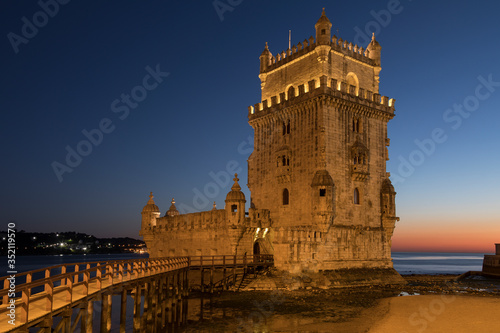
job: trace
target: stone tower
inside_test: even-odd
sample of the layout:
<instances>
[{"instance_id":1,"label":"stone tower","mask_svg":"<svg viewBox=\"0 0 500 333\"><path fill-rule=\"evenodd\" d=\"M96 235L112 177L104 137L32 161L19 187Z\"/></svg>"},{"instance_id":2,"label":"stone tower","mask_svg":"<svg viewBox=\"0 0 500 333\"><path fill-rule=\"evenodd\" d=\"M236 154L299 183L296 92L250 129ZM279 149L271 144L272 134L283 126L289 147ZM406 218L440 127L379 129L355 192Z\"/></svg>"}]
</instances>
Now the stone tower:
<instances>
[{"instance_id":1,"label":"stone tower","mask_svg":"<svg viewBox=\"0 0 500 333\"><path fill-rule=\"evenodd\" d=\"M315 38L311 37L285 51L272 55L267 43L260 57L261 102L249 108L249 124L254 128L254 150L248 160L248 186L251 192L250 208L245 212L246 199L235 175L234 184L226 197L224 208L201 212L180 215L172 198L170 209L161 217L152 195L143 210L141 232L151 257L216 255L273 254L276 267L290 272L364 268L388 268L386 277L393 275L391 256L391 239L397 219L395 212L395 192L385 168L388 154L387 122L394 117L394 100L379 94L379 76L381 69L381 47L374 37L366 49L331 35L331 23L324 11L315 26ZM362 277L367 273L361 270Z\"/></svg>"},{"instance_id":2,"label":"stone tower","mask_svg":"<svg viewBox=\"0 0 500 333\"><path fill-rule=\"evenodd\" d=\"M391 268L391 239L397 218L395 212L395 192L386 169L388 151L387 122L394 117L394 99L379 95L379 74L381 70L381 47L374 37L366 49L331 35L331 23L324 10L315 26L316 38L311 37L285 51L272 55L267 44L260 57L261 102L249 108L249 123L254 130L254 150L248 160L248 186L251 192L251 209L261 209L270 211L271 225L270 237L277 267L291 271L302 270L322 270L366 267Z\"/></svg>"}]
</instances>

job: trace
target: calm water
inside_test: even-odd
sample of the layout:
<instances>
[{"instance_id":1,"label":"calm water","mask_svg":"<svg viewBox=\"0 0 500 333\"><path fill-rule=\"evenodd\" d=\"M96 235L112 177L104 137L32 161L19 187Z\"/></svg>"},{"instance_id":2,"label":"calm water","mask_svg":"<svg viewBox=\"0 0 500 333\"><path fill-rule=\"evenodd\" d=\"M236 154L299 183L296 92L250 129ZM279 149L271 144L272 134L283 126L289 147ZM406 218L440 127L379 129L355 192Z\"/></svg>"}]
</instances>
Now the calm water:
<instances>
[{"instance_id":1,"label":"calm water","mask_svg":"<svg viewBox=\"0 0 500 333\"><path fill-rule=\"evenodd\" d=\"M394 267L400 274L461 274L470 271L481 271L484 254L480 253L427 253L405 252L394 252L392 255Z\"/></svg>"}]
</instances>

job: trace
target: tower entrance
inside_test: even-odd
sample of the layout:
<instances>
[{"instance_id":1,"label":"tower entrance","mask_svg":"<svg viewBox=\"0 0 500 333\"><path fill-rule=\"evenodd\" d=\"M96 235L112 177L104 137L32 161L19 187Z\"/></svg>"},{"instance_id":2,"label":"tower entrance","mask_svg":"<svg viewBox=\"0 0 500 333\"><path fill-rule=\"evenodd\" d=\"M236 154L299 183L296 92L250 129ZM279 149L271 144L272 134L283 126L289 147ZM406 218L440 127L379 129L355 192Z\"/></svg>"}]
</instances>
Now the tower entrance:
<instances>
[{"instance_id":1,"label":"tower entrance","mask_svg":"<svg viewBox=\"0 0 500 333\"><path fill-rule=\"evenodd\" d=\"M257 241L256 241L253 246L253 255L260 255L261 253L261 247L259 242Z\"/></svg>"}]
</instances>

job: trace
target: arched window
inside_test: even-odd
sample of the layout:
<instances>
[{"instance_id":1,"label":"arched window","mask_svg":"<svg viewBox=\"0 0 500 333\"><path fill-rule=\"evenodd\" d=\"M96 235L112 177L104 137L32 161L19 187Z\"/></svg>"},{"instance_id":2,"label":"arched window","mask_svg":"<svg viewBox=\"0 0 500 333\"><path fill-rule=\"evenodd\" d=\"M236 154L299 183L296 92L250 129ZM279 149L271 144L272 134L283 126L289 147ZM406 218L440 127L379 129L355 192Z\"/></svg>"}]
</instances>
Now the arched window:
<instances>
[{"instance_id":1,"label":"arched window","mask_svg":"<svg viewBox=\"0 0 500 333\"><path fill-rule=\"evenodd\" d=\"M285 188L283 191L282 196L283 205L288 205L289 203L289 193L288 189Z\"/></svg>"},{"instance_id":2,"label":"arched window","mask_svg":"<svg viewBox=\"0 0 500 333\"><path fill-rule=\"evenodd\" d=\"M283 155L282 158L282 166L286 166L287 164L287 160L285 155Z\"/></svg>"},{"instance_id":3,"label":"arched window","mask_svg":"<svg viewBox=\"0 0 500 333\"><path fill-rule=\"evenodd\" d=\"M282 126L283 131L283 135L288 134L290 134L291 127L290 126L290 120L287 121L289 122L283 122L283 128Z\"/></svg>"},{"instance_id":4,"label":"arched window","mask_svg":"<svg viewBox=\"0 0 500 333\"><path fill-rule=\"evenodd\" d=\"M350 90L350 86L354 86L354 93L357 97L359 93L359 81L357 75L352 72L351 72L347 74L346 78L346 82L348 91Z\"/></svg>"},{"instance_id":5,"label":"arched window","mask_svg":"<svg viewBox=\"0 0 500 333\"><path fill-rule=\"evenodd\" d=\"M293 86L291 86L288 90L288 100L290 100L290 99L295 97L295 90Z\"/></svg>"},{"instance_id":6,"label":"arched window","mask_svg":"<svg viewBox=\"0 0 500 333\"><path fill-rule=\"evenodd\" d=\"M353 119L352 128L353 132L360 133L361 131L361 122L359 118L354 117Z\"/></svg>"},{"instance_id":7,"label":"arched window","mask_svg":"<svg viewBox=\"0 0 500 333\"><path fill-rule=\"evenodd\" d=\"M354 204L360 204L360 194L358 188L356 188L354 189L354 193L353 200Z\"/></svg>"}]
</instances>

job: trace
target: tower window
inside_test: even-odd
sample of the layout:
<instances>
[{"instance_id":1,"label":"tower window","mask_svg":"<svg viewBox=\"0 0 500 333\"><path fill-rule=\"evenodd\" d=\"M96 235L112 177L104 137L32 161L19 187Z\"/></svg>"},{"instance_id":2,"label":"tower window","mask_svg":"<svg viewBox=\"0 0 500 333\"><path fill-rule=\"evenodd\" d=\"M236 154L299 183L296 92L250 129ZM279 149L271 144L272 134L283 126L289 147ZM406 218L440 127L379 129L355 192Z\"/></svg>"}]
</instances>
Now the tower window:
<instances>
[{"instance_id":1,"label":"tower window","mask_svg":"<svg viewBox=\"0 0 500 333\"><path fill-rule=\"evenodd\" d=\"M289 193L288 189L285 188L283 191L282 196L283 205L288 205L289 203Z\"/></svg>"},{"instance_id":2,"label":"tower window","mask_svg":"<svg viewBox=\"0 0 500 333\"><path fill-rule=\"evenodd\" d=\"M322 35L325 35L326 33L326 29L322 29L321 32Z\"/></svg>"},{"instance_id":3,"label":"tower window","mask_svg":"<svg viewBox=\"0 0 500 333\"><path fill-rule=\"evenodd\" d=\"M290 164L290 158L288 156L284 155L278 157L278 167L280 164L280 159L281 161L281 165L284 166L289 166Z\"/></svg>"},{"instance_id":4,"label":"tower window","mask_svg":"<svg viewBox=\"0 0 500 333\"><path fill-rule=\"evenodd\" d=\"M231 212L237 212L237 205L233 204L232 206L231 204Z\"/></svg>"},{"instance_id":5,"label":"tower window","mask_svg":"<svg viewBox=\"0 0 500 333\"><path fill-rule=\"evenodd\" d=\"M356 188L354 189L354 193L353 200L354 204L360 204L360 194L358 188Z\"/></svg>"},{"instance_id":6,"label":"tower window","mask_svg":"<svg viewBox=\"0 0 500 333\"><path fill-rule=\"evenodd\" d=\"M356 118L353 118L353 122L352 127L353 132L358 133L362 132L361 131L361 126L360 122L361 123L360 119Z\"/></svg>"},{"instance_id":7,"label":"tower window","mask_svg":"<svg viewBox=\"0 0 500 333\"><path fill-rule=\"evenodd\" d=\"M287 123L283 122L283 128L282 126L283 131L283 135L288 134L290 134L291 127L290 126L290 121L289 119Z\"/></svg>"},{"instance_id":8,"label":"tower window","mask_svg":"<svg viewBox=\"0 0 500 333\"><path fill-rule=\"evenodd\" d=\"M325 197L326 195L326 189L320 189L319 192L319 196L321 197Z\"/></svg>"}]
</instances>

